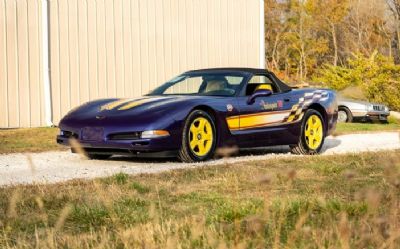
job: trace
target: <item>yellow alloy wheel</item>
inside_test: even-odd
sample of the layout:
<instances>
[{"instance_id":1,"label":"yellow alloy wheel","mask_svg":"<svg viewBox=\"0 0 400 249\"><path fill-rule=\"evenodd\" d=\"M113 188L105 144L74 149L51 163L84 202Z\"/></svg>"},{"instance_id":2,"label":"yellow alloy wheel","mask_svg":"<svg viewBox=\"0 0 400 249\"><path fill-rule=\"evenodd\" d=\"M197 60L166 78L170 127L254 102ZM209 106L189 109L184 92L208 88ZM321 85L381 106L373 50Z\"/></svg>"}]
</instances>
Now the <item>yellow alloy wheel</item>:
<instances>
[{"instance_id":1,"label":"yellow alloy wheel","mask_svg":"<svg viewBox=\"0 0 400 249\"><path fill-rule=\"evenodd\" d=\"M305 131L305 139L307 144L310 149L315 150L319 148L322 142L323 138L323 127L322 122L319 116L315 115L311 115L307 121Z\"/></svg>"},{"instance_id":2,"label":"yellow alloy wheel","mask_svg":"<svg viewBox=\"0 0 400 249\"><path fill-rule=\"evenodd\" d=\"M189 143L191 151L197 156L201 157L207 155L211 149L212 148L213 140L213 132L211 124L206 118L200 117L193 121L190 127L189 134Z\"/></svg>"}]
</instances>

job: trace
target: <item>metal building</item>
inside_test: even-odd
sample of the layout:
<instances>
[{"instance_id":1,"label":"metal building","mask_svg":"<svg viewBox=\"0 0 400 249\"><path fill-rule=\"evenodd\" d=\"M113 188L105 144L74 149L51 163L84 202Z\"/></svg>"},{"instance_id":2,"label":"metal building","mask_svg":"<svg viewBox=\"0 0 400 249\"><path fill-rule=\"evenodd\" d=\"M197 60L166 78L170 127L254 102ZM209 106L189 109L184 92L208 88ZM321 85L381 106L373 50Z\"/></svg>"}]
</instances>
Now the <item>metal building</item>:
<instances>
[{"instance_id":1,"label":"metal building","mask_svg":"<svg viewBox=\"0 0 400 249\"><path fill-rule=\"evenodd\" d=\"M264 67L264 0L2 0L0 4L0 128L21 127L34 127L55 124L72 108L93 99L112 97L133 97L142 95L174 76L187 70L213 67Z\"/></svg>"}]
</instances>

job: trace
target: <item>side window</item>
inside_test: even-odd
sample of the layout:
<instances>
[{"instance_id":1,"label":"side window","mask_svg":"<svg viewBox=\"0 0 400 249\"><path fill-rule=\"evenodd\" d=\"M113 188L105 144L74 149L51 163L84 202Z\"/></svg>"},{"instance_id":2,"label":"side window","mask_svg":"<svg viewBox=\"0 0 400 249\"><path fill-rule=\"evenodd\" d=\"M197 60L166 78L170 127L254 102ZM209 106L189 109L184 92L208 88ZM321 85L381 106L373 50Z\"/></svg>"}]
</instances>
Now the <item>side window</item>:
<instances>
[{"instance_id":1,"label":"side window","mask_svg":"<svg viewBox=\"0 0 400 249\"><path fill-rule=\"evenodd\" d=\"M272 81L270 78L265 75L256 75L252 77L248 83L246 89L246 96L248 96L252 95L255 91L260 90L269 90L273 92L274 93L278 92L278 90L276 86Z\"/></svg>"},{"instance_id":2,"label":"side window","mask_svg":"<svg viewBox=\"0 0 400 249\"><path fill-rule=\"evenodd\" d=\"M165 90L164 94L194 94L199 92L199 89L203 81L201 77L195 77L191 78L187 78L176 84L175 84L167 89Z\"/></svg>"},{"instance_id":3,"label":"side window","mask_svg":"<svg viewBox=\"0 0 400 249\"><path fill-rule=\"evenodd\" d=\"M237 86L241 84L243 80L243 77L241 76L227 76L225 77L227 81L230 85L233 85Z\"/></svg>"}]
</instances>

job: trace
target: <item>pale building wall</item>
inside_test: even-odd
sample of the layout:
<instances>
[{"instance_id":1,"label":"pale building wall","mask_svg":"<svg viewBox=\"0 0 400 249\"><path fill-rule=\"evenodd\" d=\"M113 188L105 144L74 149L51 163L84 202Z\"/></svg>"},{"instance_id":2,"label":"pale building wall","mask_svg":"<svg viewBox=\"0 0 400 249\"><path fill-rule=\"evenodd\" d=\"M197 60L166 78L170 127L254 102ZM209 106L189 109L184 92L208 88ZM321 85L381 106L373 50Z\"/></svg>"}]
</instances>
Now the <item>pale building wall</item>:
<instances>
[{"instance_id":1,"label":"pale building wall","mask_svg":"<svg viewBox=\"0 0 400 249\"><path fill-rule=\"evenodd\" d=\"M0 128L41 126L45 124L44 117L43 78L41 64L41 28L40 24L41 10L40 0L4 0L0 2Z\"/></svg>"},{"instance_id":2,"label":"pale building wall","mask_svg":"<svg viewBox=\"0 0 400 249\"><path fill-rule=\"evenodd\" d=\"M72 108L87 101L99 98L118 97L133 97L142 95L176 75L188 70L213 67L260 67L260 0L49 0L50 39L50 52L52 115L55 124ZM24 127L44 125L43 96L40 43L41 36L40 25L40 0L0 0L0 106L1 110L0 127Z\"/></svg>"}]
</instances>

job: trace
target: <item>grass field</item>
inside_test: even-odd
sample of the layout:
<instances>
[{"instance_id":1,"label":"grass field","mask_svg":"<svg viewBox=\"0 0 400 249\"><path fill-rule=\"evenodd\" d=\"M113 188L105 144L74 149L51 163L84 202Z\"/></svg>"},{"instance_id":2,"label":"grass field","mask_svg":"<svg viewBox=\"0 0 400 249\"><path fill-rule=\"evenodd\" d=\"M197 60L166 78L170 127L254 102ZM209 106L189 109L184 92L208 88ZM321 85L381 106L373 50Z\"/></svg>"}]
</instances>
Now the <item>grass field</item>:
<instances>
[{"instance_id":1,"label":"grass field","mask_svg":"<svg viewBox=\"0 0 400 249\"><path fill-rule=\"evenodd\" d=\"M396 131L400 130L400 121L392 117L389 118L389 123L387 124L375 123L339 123L337 124L337 128L335 132L336 135L354 133L370 132L385 131L392 131L396 130Z\"/></svg>"},{"instance_id":2,"label":"grass field","mask_svg":"<svg viewBox=\"0 0 400 249\"><path fill-rule=\"evenodd\" d=\"M29 129L16 129L0 130L0 154L12 153L27 152L38 152L54 150L58 150L65 149L64 147L60 146L56 143L56 136L59 130L55 128L31 128Z\"/></svg>"},{"instance_id":3,"label":"grass field","mask_svg":"<svg viewBox=\"0 0 400 249\"><path fill-rule=\"evenodd\" d=\"M400 125L396 123L383 124L369 123L337 123L337 128L334 134L338 135L345 134L358 133L369 132L390 131L396 131L400 130Z\"/></svg>"},{"instance_id":4,"label":"grass field","mask_svg":"<svg viewBox=\"0 0 400 249\"><path fill-rule=\"evenodd\" d=\"M20 129L0 130L0 154L12 153L35 152L39 152L55 150L65 150L66 148L57 144L56 143L55 139L58 132L58 128L33 128L31 129ZM391 118L389 124L354 123L340 123L337 125L337 129L334 134L337 135L353 133L385 131L400 130L400 122L393 118Z\"/></svg>"},{"instance_id":5,"label":"grass field","mask_svg":"<svg viewBox=\"0 0 400 249\"><path fill-rule=\"evenodd\" d=\"M55 185L14 187L0 188L0 248L203 248L400 248L400 151L353 155L300 157L173 171L160 174L132 176L118 174L112 177L90 181L76 181Z\"/></svg>"}]
</instances>

